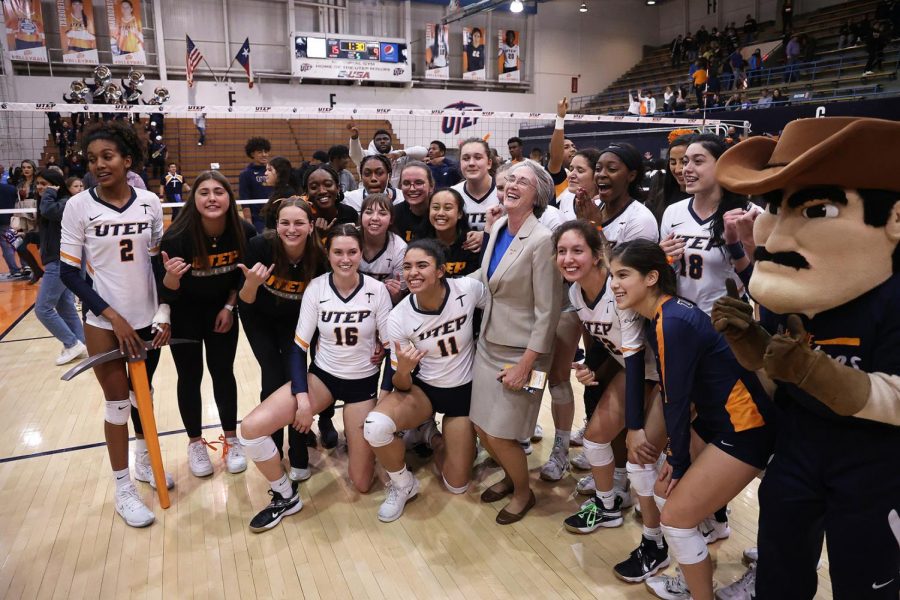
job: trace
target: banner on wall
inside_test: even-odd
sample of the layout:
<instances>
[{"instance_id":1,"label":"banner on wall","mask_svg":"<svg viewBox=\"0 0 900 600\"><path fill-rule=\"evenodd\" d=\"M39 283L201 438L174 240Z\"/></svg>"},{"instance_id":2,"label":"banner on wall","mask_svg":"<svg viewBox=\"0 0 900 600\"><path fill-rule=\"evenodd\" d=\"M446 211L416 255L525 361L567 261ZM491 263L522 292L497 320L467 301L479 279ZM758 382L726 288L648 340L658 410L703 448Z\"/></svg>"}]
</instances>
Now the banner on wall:
<instances>
[{"instance_id":1,"label":"banner on wall","mask_svg":"<svg viewBox=\"0 0 900 600\"><path fill-rule=\"evenodd\" d=\"M107 16L110 33L110 41L113 64L140 65L147 65L144 44L143 29L141 17L141 0L106 0Z\"/></svg>"},{"instance_id":2,"label":"banner on wall","mask_svg":"<svg viewBox=\"0 0 900 600\"><path fill-rule=\"evenodd\" d=\"M519 82L521 70L520 49L520 36L519 31L507 29L500 29L498 32L498 80L501 82Z\"/></svg>"},{"instance_id":3,"label":"banner on wall","mask_svg":"<svg viewBox=\"0 0 900 600\"><path fill-rule=\"evenodd\" d=\"M484 42L484 29L476 27L463 27L463 78L474 80L486 80L486 65L485 61L486 49Z\"/></svg>"},{"instance_id":4,"label":"banner on wall","mask_svg":"<svg viewBox=\"0 0 900 600\"><path fill-rule=\"evenodd\" d=\"M425 53L426 67L426 71L425 75L426 79L449 79L449 25L445 25L429 23L426 26L426 49Z\"/></svg>"},{"instance_id":5,"label":"banner on wall","mask_svg":"<svg viewBox=\"0 0 900 600\"><path fill-rule=\"evenodd\" d=\"M42 17L40 0L3 0L3 7L8 49L11 61L44 62L48 61L44 26Z\"/></svg>"},{"instance_id":6,"label":"banner on wall","mask_svg":"<svg viewBox=\"0 0 900 600\"><path fill-rule=\"evenodd\" d=\"M59 19L60 40L64 63L71 64L99 64L95 25L93 17L93 0L57 0L57 8Z\"/></svg>"}]
</instances>

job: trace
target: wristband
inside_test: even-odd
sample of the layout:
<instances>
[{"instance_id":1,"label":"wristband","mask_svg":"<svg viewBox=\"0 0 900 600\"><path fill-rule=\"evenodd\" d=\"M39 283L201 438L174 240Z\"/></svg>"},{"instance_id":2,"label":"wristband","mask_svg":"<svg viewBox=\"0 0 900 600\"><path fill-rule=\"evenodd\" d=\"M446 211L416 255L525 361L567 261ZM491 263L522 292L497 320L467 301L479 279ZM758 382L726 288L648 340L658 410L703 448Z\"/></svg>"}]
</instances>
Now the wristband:
<instances>
[{"instance_id":1,"label":"wristband","mask_svg":"<svg viewBox=\"0 0 900 600\"><path fill-rule=\"evenodd\" d=\"M555 120L555 129L560 130L564 129L565 121L565 117L561 117L557 116Z\"/></svg>"},{"instance_id":2,"label":"wristband","mask_svg":"<svg viewBox=\"0 0 900 600\"><path fill-rule=\"evenodd\" d=\"M171 324L170 313L170 307L167 303L159 304L158 308L152 320L152 324L155 326L161 324Z\"/></svg>"},{"instance_id":3,"label":"wristband","mask_svg":"<svg viewBox=\"0 0 900 600\"><path fill-rule=\"evenodd\" d=\"M230 311L228 312L233 312L233 311L235 307L233 304L225 304L224 307L224 309Z\"/></svg>"},{"instance_id":4,"label":"wristband","mask_svg":"<svg viewBox=\"0 0 900 600\"><path fill-rule=\"evenodd\" d=\"M746 256L743 246L741 242L735 242L737 243L725 245L730 257L734 260L739 260Z\"/></svg>"}]
</instances>

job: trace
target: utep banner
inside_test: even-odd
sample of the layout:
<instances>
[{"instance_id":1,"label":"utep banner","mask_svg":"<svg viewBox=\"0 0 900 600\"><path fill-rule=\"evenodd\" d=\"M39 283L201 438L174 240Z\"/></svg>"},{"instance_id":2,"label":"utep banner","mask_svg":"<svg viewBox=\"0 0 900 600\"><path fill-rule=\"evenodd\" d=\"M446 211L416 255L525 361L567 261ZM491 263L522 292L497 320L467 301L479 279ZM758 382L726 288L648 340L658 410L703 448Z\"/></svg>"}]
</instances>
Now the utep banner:
<instances>
[{"instance_id":1,"label":"utep banner","mask_svg":"<svg viewBox=\"0 0 900 600\"><path fill-rule=\"evenodd\" d=\"M70 64L87 64L94 65L99 63L98 55L95 25L94 21L93 0L57 0L57 9L59 20L60 41L64 62Z\"/></svg>"},{"instance_id":2,"label":"utep banner","mask_svg":"<svg viewBox=\"0 0 900 600\"><path fill-rule=\"evenodd\" d=\"M520 82L520 67L521 63L520 58L520 35L518 31L500 29L498 32L498 80L502 82Z\"/></svg>"},{"instance_id":3,"label":"utep banner","mask_svg":"<svg viewBox=\"0 0 900 600\"><path fill-rule=\"evenodd\" d=\"M426 70L425 75L426 79L438 79L445 80L449 79L449 25L426 23L426 48L425 52Z\"/></svg>"},{"instance_id":4,"label":"utep banner","mask_svg":"<svg viewBox=\"0 0 900 600\"><path fill-rule=\"evenodd\" d=\"M40 0L3 0L3 6L7 40L7 46L11 60L31 62L48 62L46 43L45 32L41 10Z\"/></svg>"},{"instance_id":5,"label":"utep banner","mask_svg":"<svg viewBox=\"0 0 900 600\"><path fill-rule=\"evenodd\" d=\"M464 27L462 31L463 41L463 78L474 80L486 80L486 52L484 28L474 27Z\"/></svg>"},{"instance_id":6,"label":"utep banner","mask_svg":"<svg viewBox=\"0 0 900 600\"><path fill-rule=\"evenodd\" d=\"M107 14L110 36L111 50L114 64L139 65L147 65L144 44L143 29L141 17L141 0L106 0Z\"/></svg>"}]
</instances>

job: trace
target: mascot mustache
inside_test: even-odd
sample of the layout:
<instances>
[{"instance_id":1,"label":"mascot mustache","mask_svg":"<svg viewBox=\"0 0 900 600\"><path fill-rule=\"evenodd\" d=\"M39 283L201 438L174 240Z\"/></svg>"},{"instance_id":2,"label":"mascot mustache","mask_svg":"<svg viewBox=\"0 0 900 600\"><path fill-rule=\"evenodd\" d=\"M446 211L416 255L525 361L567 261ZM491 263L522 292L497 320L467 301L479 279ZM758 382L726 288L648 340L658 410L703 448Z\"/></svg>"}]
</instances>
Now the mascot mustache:
<instances>
[{"instance_id":1,"label":"mascot mustache","mask_svg":"<svg viewBox=\"0 0 900 600\"><path fill-rule=\"evenodd\" d=\"M796 252L779 252L771 253L763 246L756 246L754 253L754 257L755 261L770 261L780 265L790 267L798 270L811 268L807 260L800 254Z\"/></svg>"}]
</instances>

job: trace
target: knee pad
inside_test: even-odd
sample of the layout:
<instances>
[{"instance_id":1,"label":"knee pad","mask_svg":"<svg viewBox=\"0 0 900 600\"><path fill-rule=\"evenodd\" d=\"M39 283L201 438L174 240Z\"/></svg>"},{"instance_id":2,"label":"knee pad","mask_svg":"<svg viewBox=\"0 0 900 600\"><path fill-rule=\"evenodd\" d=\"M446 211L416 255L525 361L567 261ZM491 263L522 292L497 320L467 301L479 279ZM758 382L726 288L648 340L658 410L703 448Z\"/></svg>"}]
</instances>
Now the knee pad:
<instances>
[{"instance_id":1,"label":"knee pad","mask_svg":"<svg viewBox=\"0 0 900 600\"><path fill-rule=\"evenodd\" d=\"M574 392L570 381L566 381L556 385L549 386L550 395L552 404L559 405L574 404Z\"/></svg>"},{"instance_id":2,"label":"knee pad","mask_svg":"<svg viewBox=\"0 0 900 600\"><path fill-rule=\"evenodd\" d=\"M255 462L263 462L270 459L278 454L277 448L270 435L258 438L247 439L239 435L239 440L244 449L245 455Z\"/></svg>"},{"instance_id":3,"label":"knee pad","mask_svg":"<svg viewBox=\"0 0 900 600\"><path fill-rule=\"evenodd\" d=\"M679 563L688 565L700 563L707 557L708 553L706 542L697 527L686 529L676 528L663 524L661 527L662 532L668 544L670 551L674 557Z\"/></svg>"},{"instance_id":4,"label":"knee pad","mask_svg":"<svg viewBox=\"0 0 900 600\"><path fill-rule=\"evenodd\" d=\"M374 448L383 447L389 445L394 439L397 427L393 420L385 414L376 411L372 411L366 417L363 429L365 440Z\"/></svg>"},{"instance_id":5,"label":"knee pad","mask_svg":"<svg viewBox=\"0 0 900 600\"><path fill-rule=\"evenodd\" d=\"M653 491L657 476L657 472L654 466L648 466L640 465L628 462L626 465L628 476L632 487L639 497L653 497Z\"/></svg>"},{"instance_id":6,"label":"knee pad","mask_svg":"<svg viewBox=\"0 0 900 600\"><path fill-rule=\"evenodd\" d=\"M583 442L583 452L589 463L593 467L601 467L611 464L614 460L614 455L610 444L596 443L585 438Z\"/></svg>"},{"instance_id":7,"label":"knee pad","mask_svg":"<svg viewBox=\"0 0 900 600\"><path fill-rule=\"evenodd\" d=\"M127 399L123 400L105 402L105 421L114 425L126 425L131 413L131 402Z\"/></svg>"},{"instance_id":8,"label":"knee pad","mask_svg":"<svg viewBox=\"0 0 900 600\"><path fill-rule=\"evenodd\" d=\"M459 487L455 487L448 483L446 477L442 475L443 483L448 491L453 494L460 495L466 493L470 486L470 482L468 482L463 486Z\"/></svg>"},{"instance_id":9,"label":"knee pad","mask_svg":"<svg viewBox=\"0 0 900 600\"><path fill-rule=\"evenodd\" d=\"M654 501L661 515L664 506L666 502L666 499L657 495L654 492L653 497Z\"/></svg>"}]
</instances>

